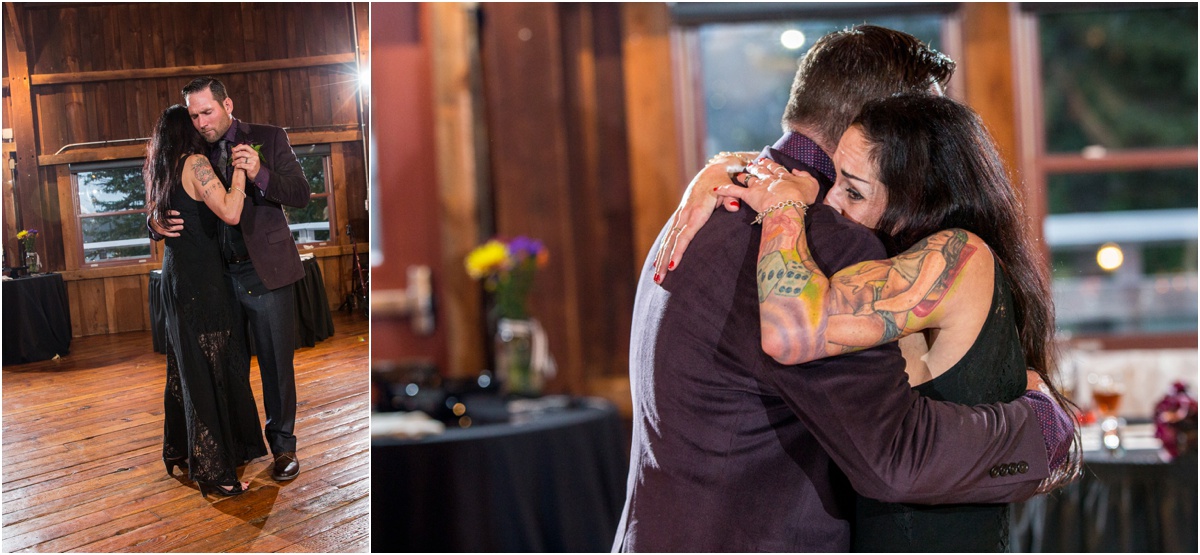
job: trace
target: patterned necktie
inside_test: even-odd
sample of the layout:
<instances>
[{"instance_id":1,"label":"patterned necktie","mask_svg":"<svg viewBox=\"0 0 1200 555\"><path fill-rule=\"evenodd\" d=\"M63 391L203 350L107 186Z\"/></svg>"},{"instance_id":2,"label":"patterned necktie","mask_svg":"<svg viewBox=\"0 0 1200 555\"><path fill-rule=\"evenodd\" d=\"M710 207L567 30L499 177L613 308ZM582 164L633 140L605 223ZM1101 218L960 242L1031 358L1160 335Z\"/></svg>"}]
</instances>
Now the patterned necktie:
<instances>
[{"instance_id":1,"label":"patterned necktie","mask_svg":"<svg viewBox=\"0 0 1200 555\"><path fill-rule=\"evenodd\" d=\"M231 150L229 141L223 138L218 141L217 146L218 149L217 170L224 178L225 183L229 183L231 178L230 158Z\"/></svg>"}]
</instances>

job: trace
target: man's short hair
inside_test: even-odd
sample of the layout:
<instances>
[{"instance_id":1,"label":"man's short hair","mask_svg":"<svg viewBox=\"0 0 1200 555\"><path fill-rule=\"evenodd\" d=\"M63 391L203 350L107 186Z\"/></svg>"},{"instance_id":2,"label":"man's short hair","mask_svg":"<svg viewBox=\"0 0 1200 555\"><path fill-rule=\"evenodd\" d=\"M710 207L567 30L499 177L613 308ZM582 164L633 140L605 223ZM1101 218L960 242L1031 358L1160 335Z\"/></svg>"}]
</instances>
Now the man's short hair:
<instances>
[{"instance_id":1,"label":"man's short hair","mask_svg":"<svg viewBox=\"0 0 1200 555\"><path fill-rule=\"evenodd\" d=\"M223 83L219 80L213 77L196 77L182 89L182 94L185 100L188 95L202 91L206 89L210 90L215 101L221 104L228 97L226 89Z\"/></svg>"},{"instance_id":2,"label":"man's short hair","mask_svg":"<svg viewBox=\"0 0 1200 555\"><path fill-rule=\"evenodd\" d=\"M803 59L795 77L783 119L783 129L802 128L816 135L812 138L824 147L835 147L842 134L866 102L900 93L933 92L938 95L954 73L955 62L907 33L872 25L859 25L823 36L818 40Z\"/></svg>"}]
</instances>

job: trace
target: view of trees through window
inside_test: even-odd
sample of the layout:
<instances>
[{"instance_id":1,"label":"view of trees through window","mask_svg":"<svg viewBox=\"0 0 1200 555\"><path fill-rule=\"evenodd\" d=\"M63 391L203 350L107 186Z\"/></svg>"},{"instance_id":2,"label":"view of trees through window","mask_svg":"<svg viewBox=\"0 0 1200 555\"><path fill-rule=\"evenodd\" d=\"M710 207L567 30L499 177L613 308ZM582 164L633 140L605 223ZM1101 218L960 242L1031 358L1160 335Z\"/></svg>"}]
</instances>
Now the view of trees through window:
<instances>
[{"instance_id":1,"label":"view of trees through window","mask_svg":"<svg viewBox=\"0 0 1200 555\"><path fill-rule=\"evenodd\" d=\"M1155 149L1197 148L1197 8L1194 4L1168 7L1078 10L1038 13L1045 156L1086 161L1134 150L1150 154L1126 167L1095 171L1080 163L1045 174L1048 214L1044 231L1052 252L1055 297L1060 329L1084 333L1116 333L1196 330L1197 310L1197 171L1194 163L1189 167L1173 167L1155 161Z\"/></svg>"},{"instance_id":2,"label":"view of trees through window","mask_svg":"<svg viewBox=\"0 0 1200 555\"><path fill-rule=\"evenodd\" d=\"M1179 146L1195 146L1197 141L1197 8L1193 5L1174 9L1130 9L1118 11L1047 13L1039 16L1047 151L1053 152L1077 152L1084 148L1097 145L1110 149Z\"/></svg>"},{"instance_id":3,"label":"view of trees through window","mask_svg":"<svg viewBox=\"0 0 1200 555\"><path fill-rule=\"evenodd\" d=\"M80 226L83 244L84 262L91 263L136 258L145 258L151 256L150 243L147 235L145 215L146 195L140 160L115 164L99 165L92 168L75 171L74 176L78 195Z\"/></svg>"},{"instance_id":4,"label":"view of trees through window","mask_svg":"<svg viewBox=\"0 0 1200 555\"><path fill-rule=\"evenodd\" d=\"M288 207L284 208L293 236L297 243L321 242L330 240L329 195L326 184L329 156L329 148L305 147L296 149L300 163L311 188L310 201L305 208L299 209Z\"/></svg>"}]
</instances>

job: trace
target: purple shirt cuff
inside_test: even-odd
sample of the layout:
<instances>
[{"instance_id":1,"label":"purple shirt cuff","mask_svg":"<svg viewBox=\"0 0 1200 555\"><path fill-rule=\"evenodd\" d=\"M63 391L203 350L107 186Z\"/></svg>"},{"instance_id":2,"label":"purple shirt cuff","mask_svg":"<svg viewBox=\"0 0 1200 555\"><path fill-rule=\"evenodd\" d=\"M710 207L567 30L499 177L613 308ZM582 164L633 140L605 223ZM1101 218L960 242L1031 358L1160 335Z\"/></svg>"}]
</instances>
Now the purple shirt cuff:
<instances>
[{"instance_id":1,"label":"purple shirt cuff","mask_svg":"<svg viewBox=\"0 0 1200 555\"><path fill-rule=\"evenodd\" d=\"M254 183L265 195L269 186L270 176L271 175L267 167L263 166L260 166L260 170L258 175L254 182Z\"/></svg>"},{"instance_id":2,"label":"purple shirt cuff","mask_svg":"<svg viewBox=\"0 0 1200 555\"><path fill-rule=\"evenodd\" d=\"M1042 433L1047 453L1049 468L1052 473L1062 468L1067 462L1074 430L1074 425L1071 417L1051 397L1037 390L1027 390L1023 397L1033 408L1038 420Z\"/></svg>"}]
</instances>

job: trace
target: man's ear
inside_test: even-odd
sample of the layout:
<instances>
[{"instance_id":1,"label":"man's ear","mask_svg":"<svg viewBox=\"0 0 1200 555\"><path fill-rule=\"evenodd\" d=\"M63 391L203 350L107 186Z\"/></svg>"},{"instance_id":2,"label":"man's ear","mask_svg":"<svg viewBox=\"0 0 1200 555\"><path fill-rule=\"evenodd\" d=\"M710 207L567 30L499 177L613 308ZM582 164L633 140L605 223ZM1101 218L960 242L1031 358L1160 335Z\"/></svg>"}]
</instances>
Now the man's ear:
<instances>
[{"instance_id":1,"label":"man's ear","mask_svg":"<svg viewBox=\"0 0 1200 555\"><path fill-rule=\"evenodd\" d=\"M233 110L233 103L231 98L226 97L222 103L224 108L226 112L232 114Z\"/></svg>"}]
</instances>

